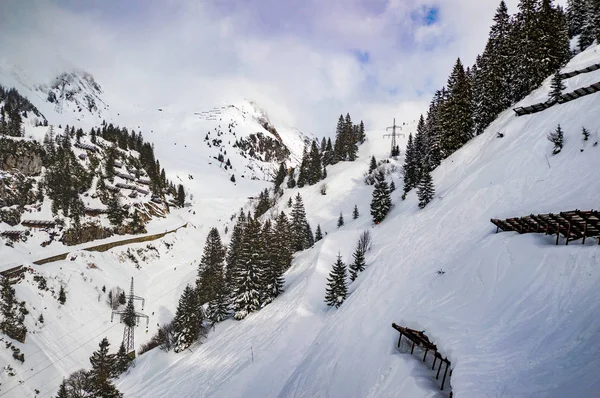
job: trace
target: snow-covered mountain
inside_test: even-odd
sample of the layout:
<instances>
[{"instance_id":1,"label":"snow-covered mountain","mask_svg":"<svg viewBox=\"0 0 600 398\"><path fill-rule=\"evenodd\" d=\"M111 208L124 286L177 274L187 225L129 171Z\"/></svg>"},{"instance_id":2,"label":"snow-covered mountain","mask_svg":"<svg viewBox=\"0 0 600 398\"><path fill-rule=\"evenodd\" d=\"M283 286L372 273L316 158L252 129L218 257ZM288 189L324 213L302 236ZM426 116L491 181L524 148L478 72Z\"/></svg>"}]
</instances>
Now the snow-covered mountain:
<instances>
[{"instance_id":1,"label":"snow-covered mountain","mask_svg":"<svg viewBox=\"0 0 600 398\"><path fill-rule=\"evenodd\" d=\"M268 306L240 321L228 320L215 326L203 343L177 355L156 349L145 354L115 383L126 397L396 397L447 396L449 390L461 397L564 396L594 396L600 389L597 369L600 364L598 334L600 329L599 250L595 240L555 246L553 238L542 235L497 234L489 219L597 207L600 182L597 177L600 161L599 130L600 94L593 94L530 116L517 117L508 109L479 136L448 158L433 173L437 197L420 211L414 191L403 202L398 191L393 194L394 207L384 222L374 227L368 212L373 188L363 182L371 157L388 158L390 142L384 131L370 130L355 162L342 162L328 168L327 195L320 194L321 184L286 190L271 212L288 211L287 200L301 192L311 226L320 225L326 236L312 248L297 254L286 276L285 293ZM115 122L143 131L145 139L154 143L157 157L175 182L182 182L194 196L190 207L173 211L170 217L154 225L157 232L187 223L187 227L156 241L139 243L102 252L73 251L66 260L33 267L16 287L18 299L27 301L30 314L25 321L29 331L26 344L11 342L25 354L25 363L15 362L9 349L0 350L2 395L53 397L63 376L88 365L88 357L105 335L115 351L123 335L122 323L111 322L107 296L114 287L128 288L131 276L135 278L135 293L147 299L142 311L150 317L147 329L143 323L136 330L136 347L149 340L159 325L171 321L182 289L195 280L204 238L213 225L228 239L232 212L254 208L248 197L271 185L267 180L275 165L286 155L291 165L300 157L306 138L293 129L271 125L264 112L248 101L203 109L172 105L149 110L111 112ZM367 268L350 287L349 299L336 311L324 304L326 278L339 252L348 263L360 232L367 230L373 235L373 246L367 254ZM441 393L434 372L417 357L396 348L398 333L391 328L392 322L424 331L453 364L450 387ZM560 123L566 133L563 151L552 157L552 145L545 137ZM576 56L564 70L600 61L598 45ZM569 91L600 80L600 70L567 80ZM402 157L381 166L400 188ZM529 105L547 97L550 80L517 105ZM67 285L67 302L61 306L56 299L60 284ZM587 142L580 139L583 125L593 134ZM347 223L338 229L335 222L342 211ZM349 217L355 204L361 213L356 221ZM49 123L60 117L49 107ZM415 125L411 120L401 132L411 132ZM39 287L41 278L46 278L47 289Z\"/></svg>"},{"instance_id":2,"label":"snow-covered mountain","mask_svg":"<svg viewBox=\"0 0 600 398\"><path fill-rule=\"evenodd\" d=\"M285 293L273 303L242 321L227 321L217 326L202 345L180 355L155 351L138 358L137 366L117 383L126 396L151 396L214 397L391 397L447 396L449 389L441 393L434 372L417 357L396 348L398 333L390 327L392 322L424 331L452 362L451 390L460 397L569 396L594 397L600 389L596 370L599 364L600 290L599 245L593 240L555 246L553 236L496 233L490 219L539 213L598 208L600 149L598 145L600 94L593 94L530 116L517 117L509 108L489 128L443 162L433 173L437 196L423 211L419 209L414 191L402 202L396 192L393 211L383 223L373 228L368 212L372 188L362 183L370 156L387 157L390 143L382 138L383 131L370 131L358 162L337 164L329 169L327 196L320 195L318 185L286 191L276 210L286 210L286 200L300 191L304 199L310 224L319 225L328 234L314 248L298 254L286 276ZM359 234L366 229L372 232L373 246L367 256L367 270L351 285L349 298L338 311L327 307L323 301L327 275L339 251L348 263ZM552 145L545 137L560 124L565 131L565 146L560 154L551 156ZM591 59L600 60L598 46L575 57L564 70L574 69ZM348 220L355 203L362 216L338 229L335 224L340 210ZM525 106L548 94L550 80L520 103ZM600 72L593 72L569 82L573 87L600 80ZM584 142L581 137L582 125L592 132L593 138ZM400 182L399 163L391 174L398 187ZM187 268L192 275L194 263Z\"/></svg>"}]
</instances>

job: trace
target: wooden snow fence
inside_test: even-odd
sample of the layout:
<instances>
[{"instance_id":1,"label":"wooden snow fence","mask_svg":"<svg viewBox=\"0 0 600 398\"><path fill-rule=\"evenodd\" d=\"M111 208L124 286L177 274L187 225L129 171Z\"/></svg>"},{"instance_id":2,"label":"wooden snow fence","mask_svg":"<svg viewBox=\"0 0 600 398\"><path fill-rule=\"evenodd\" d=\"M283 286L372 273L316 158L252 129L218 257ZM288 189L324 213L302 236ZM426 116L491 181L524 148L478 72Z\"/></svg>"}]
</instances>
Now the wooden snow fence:
<instances>
[{"instance_id":1,"label":"wooden snow fence","mask_svg":"<svg viewBox=\"0 0 600 398\"><path fill-rule=\"evenodd\" d=\"M93 152L97 152L98 150L98 148L96 146L88 144L76 142L74 145L76 147L85 150Z\"/></svg>"},{"instance_id":2,"label":"wooden snow fence","mask_svg":"<svg viewBox=\"0 0 600 398\"><path fill-rule=\"evenodd\" d=\"M600 91L600 81L589 86L580 88L568 93L563 94L559 97L557 101L549 100L545 102L534 104L529 106L521 107L517 107L512 110L519 116L536 113L544 110L553 106L558 103L561 104L568 102L587 95L595 93Z\"/></svg>"},{"instance_id":3,"label":"wooden snow fence","mask_svg":"<svg viewBox=\"0 0 600 398\"><path fill-rule=\"evenodd\" d=\"M56 225L55 221L49 220L22 220L21 225L26 227L33 228L52 228Z\"/></svg>"},{"instance_id":4,"label":"wooden snow fence","mask_svg":"<svg viewBox=\"0 0 600 398\"><path fill-rule=\"evenodd\" d=\"M600 69L600 63L596 64L594 64L582 69L572 71L559 74L561 78L561 79L565 79L573 77L580 74L587 73Z\"/></svg>"},{"instance_id":5,"label":"wooden snow fence","mask_svg":"<svg viewBox=\"0 0 600 398\"><path fill-rule=\"evenodd\" d=\"M434 356L432 368L433 371L438 363L438 368L436 376L436 381L439 377L443 363L446 364L440 390L444 391L445 380L448 375L448 371L450 368L449 376L452 376L451 362L439 352L436 345L430 342L429 338L425 335L423 331L419 331L405 327L400 326L392 322L392 327L400 333L397 345L399 348L403 337L403 336L407 338L410 343L412 343L410 353L413 354L415 346L420 348L424 351L423 360L421 361L425 362L428 354L431 350ZM450 398L452 397L452 391L450 394Z\"/></svg>"},{"instance_id":6,"label":"wooden snow fence","mask_svg":"<svg viewBox=\"0 0 600 398\"><path fill-rule=\"evenodd\" d=\"M26 231L22 230L11 230L7 231L4 231L0 232L0 236L8 239L12 241L16 241L22 238Z\"/></svg>"},{"instance_id":7,"label":"wooden snow fence","mask_svg":"<svg viewBox=\"0 0 600 398\"><path fill-rule=\"evenodd\" d=\"M24 273L26 272L27 268L21 265L0 272L0 275L5 278L8 278L10 285L15 284L19 282L23 277Z\"/></svg>"},{"instance_id":8,"label":"wooden snow fence","mask_svg":"<svg viewBox=\"0 0 600 398\"><path fill-rule=\"evenodd\" d=\"M103 214L107 213L107 210L105 209L95 208L85 207L84 211L86 215L91 216L100 216L98 215Z\"/></svg>"},{"instance_id":9,"label":"wooden snow fence","mask_svg":"<svg viewBox=\"0 0 600 398\"><path fill-rule=\"evenodd\" d=\"M502 220L498 219L491 219L492 223L497 226L496 233L500 230L505 231L515 231L521 234L528 233L543 233L547 235L552 235L556 234L556 245L558 245L560 236L563 236L566 240L565 244L568 245L570 241L582 239L584 245L587 237L598 238L598 243L600 246L600 211L591 210L587 211L574 210L565 212L533 215L515 218L510 218Z\"/></svg>"}]
</instances>

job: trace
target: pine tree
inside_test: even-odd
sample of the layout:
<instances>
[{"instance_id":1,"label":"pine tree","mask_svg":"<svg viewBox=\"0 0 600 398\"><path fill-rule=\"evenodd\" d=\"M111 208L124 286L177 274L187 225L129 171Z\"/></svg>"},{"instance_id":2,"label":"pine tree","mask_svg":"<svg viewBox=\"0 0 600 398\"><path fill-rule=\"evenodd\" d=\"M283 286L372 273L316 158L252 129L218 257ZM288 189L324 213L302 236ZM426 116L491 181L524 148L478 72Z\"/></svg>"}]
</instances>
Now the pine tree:
<instances>
[{"instance_id":1,"label":"pine tree","mask_svg":"<svg viewBox=\"0 0 600 398\"><path fill-rule=\"evenodd\" d=\"M343 116L344 115L340 115L337 125L336 129L334 146L333 147L333 155L331 160L331 164L336 164L337 162L346 160L345 133L345 122Z\"/></svg>"},{"instance_id":2,"label":"pine tree","mask_svg":"<svg viewBox=\"0 0 600 398\"><path fill-rule=\"evenodd\" d=\"M288 208L291 208L293 204L292 202L292 198L290 197L288 200L287 204Z\"/></svg>"},{"instance_id":3,"label":"pine tree","mask_svg":"<svg viewBox=\"0 0 600 398\"><path fill-rule=\"evenodd\" d=\"M121 342L119 349L115 357L115 362L114 371L112 377L117 377L128 369L131 363L131 358L126 351L124 344Z\"/></svg>"},{"instance_id":4,"label":"pine tree","mask_svg":"<svg viewBox=\"0 0 600 398\"><path fill-rule=\"evenodd\" d=\"M375 158L374 155L371 157L369 169L369 174L371 174L377 167L377 163Z\"/></svg>"},{"instance_id":5,"label":"pine tree","mask_svg":"<svg viewBox=\"0 0 600 398\"><path fill-rule=\"evenodd\" d=\"M277 262L284 273L291 265L292 257L294 251L292 247L293 243L291 233L291 227L288 219L284 212L281 212L276 221L275 230L276 244Z\"/></svg>"},{"instance_id":6,"label":"pine tree","mask_svg":"<svg viewBox=\"0 0 600 398\"><path fill-rule=\"evenodd\" d=\"M435 192L433 182L429 168L425 167L423 170L417 193L419 200L419 207L423 208L433 199Z\"/></svg>"},{"instance_id":7,"label":"pine tree","mask_svg":"<svg viewBox=\"0 0 600 398\"><path fill-rule=\"evenodd\" d=\"M232 174L231 179L230 177L230 181L234 183L236 182L235 175Z\"/></svg>"},{"instance_id":8,"label":"pine tree","mask_svg":"<svg viewBox=\"0 0 600 398\"><path fill-rule=\"evenodd\" d=\"M63 285L60 286L58 301L62 304L64 305L66 301L66 293Z\"/></svg>"},{"instance_id":9,"label":"pine tree","mask_svg":"<svg viewBox=\"0 0 600 398\"><path fill-rule=\"evenodd\" d=\"M328 306L332 306L339 308L345 300L347 296L346 270L346 266L343 262L340 254L338 254L337 259L327 279L327 284L325 300Z\"/></svg>"},{"instance_id":10,"label":"pine tree","mask_svg":"<svg viewBox=\"0 0 600 398\"><path fill-rule=\"evenodd\" d=\"M350 161L356 161L358 149L357 144L357 140L358 130L354 128L349 113L345 117L345 126L344 130L345 136L345 143L347 159Z\"/></svg>"},{"instance_id":11,"label":"pine tree","mask_svg":"<svg viewBox=\"0 0 600 398\"><path fill-rule=\"evenodd\" d=\"M267 220L264 225L261 234L263 250L262 254L263 258L262 260L263 286L262 292L263 294L262 303L263 307L271 302L283 292L284 280L284 270L285 262L280 257L282 253L278 250L281 242L273 229L269 220Z\"/></svg>"},{"instance_id":12,"label":"pine tree","mask_svg":"<svg viewBox=\"0 0 600 398\"><path fill-rule=\"evenodd\" d=\"M385 180L385 176L381 170L376 176L376 181L374 189L372 196L371 207L371 214L373 218L373 223L378 224L385 218L391 207L391 201L389 189L387 182Z\"/></svg>"},{"instance_id":13,"label":"pine tree","mask_svg":"<svg viewBox=\"0 0 600 398\"><path fill-rule=\"evenodd\" d=\"M175 316L173 320L174 340L174 352L180 352L190 347L200 336L204 332L202 324L203 318L203 312L198 300L198 295L190 285L187 285L182 295L179 300Z\"/></svg>"},{"instance_id":14,"label":"pine tree","mask_svg":"<svg viewBox=\"0 0 600 398\"><path fill-rule=\"evenodd\" d=\"M298 193L295 200L291 214L292 221L291 222L291 234L293 242L293 249L296 251L300 251L306 249L308 246L306 231L307 220L306 219L306 215L301 195Z\"/></svg>"},{"instance_id":15,"label":"pine tree","mask_svg":"<svg viewBox=\"0 0 600 398\"><path fill-rule=\"evenodd\" d=\"M405 162L403 166L404 176L404 182L403 193L402 198L405 199L406 195L411 189L415 188L417 179L417 167L416 158L415 147L413 139L412 134L409 134L405 155Z\"/></svg>"},{"instance_id":16,"label":"pine tree","mask_svg":"<svg viewBox=\"0 0 600 398\"><path fill-rule=\"evenodd\" d=\"M588 140L590 136L590 132L584 127L582 127L582 132L583 140L586 141Z\"/></svg>"},{"instance_id":17,"label":"pine tree","mask_svg":"<svg viewBox=\"0 0 600 398\"><path fill-rule=\"evenodd\" d=\"M277 173L274 180L275 191L276 193L279 189L279 188L285 179L287 173L285 169L284 163L281 163Z\"/></svg>"},{"instance_id":18,"label":"pine tree","mask_svg":"<svg viewBox=\"0 0 600 398\"><path fill-rule=\"evenodd\" d=\"M344 221L342 213L340 211L340 214L338 218L337 225L338 229L339 228L344 225Z\"/></svg>"},{"instance_id":19,"label":"pine tree","mask_svg":"<svg viewBox=\"0 0 600 398\"><path fill-rule=\"evenodd\" d=\"M183 207L185 202L185 198L186 196L184 188L182 184L180 184L178 185L177 194L177 204L179 207Z\"/></svg>"},{"instance_id":20,"label":"pine tree","mask_svg":"<svg viewBox=\"0 0 600 398\"><path fill-rule=\"evenodd\" d=\"M395 183L394 181L391 181L390 186L390 192L394 192L396 188Z\"/></svg>"},{"instance_id":21,"label":"pine tree","mask_svg":"<svg viewBox=\"0 0 600 398\"><path fill-rule=\"evenodd\" d=\"M236 319L243 319L250 313L258 310L261 304L262 270L259 236L260 234L260 225L257 220L249 219L244 231L238 264L234 275L233 290L232 294L234 315Z\"/></svg>"},{"instance_id":22,"label":"pine tree","mask_svg":"<svg viewBox=\"0 0 600 398\"><path fill-rule=\"evenodd\" d=\"M354 259L353 263L349 265L349 270L350 280L353 281L357 278L358 273L364 271L366 265L365 260L365 255L364 251L362 247L359 242L353 254L353 259Z\"/></svg>"},{"instance_id":23,"label":"pine tree","mask_svg":"<svg viewBox=\"0 0 600 398\"><path fill-rule=\"evenodd\" d=\"M352 216L353 220L356 220L359 216L359 212L357 206L358 205L355 205L353 211Z\"/></svg>"},{"instance_id":24,"label":"pine tree","mask_svg":"<svg viewBox=\"0 0 600 398\"><path fill-rule=\"evenodd\" d=\"M549 100L553 102L557 102L560 98L562 94L562 92L566 87L563 81L559 71L557 71L553 76L551 84L551 90L549 94Z\"/></svg>"},{"instance_id":25,"label":"pine tree","mask_svg":"<svg viewBox=\"0 0 600 398\"><path fill-rule=\"evenodd\" d=\"M366 141L366 137L364 124L362 120L361 120L359 124L357 141L362 144L363 143Z\"/></svg>"},{"instance_id":26,"label":"pine tree","mask_svg":"<svg viewBox=\"0 0 600 398\"><path fill-rule=\"evenodd\" d=\"M322 233L321 231L320 224L318 224L316 229L315 236L315 241L317 242L323 239Z\"/></svg>"},{"instance_id":27,"label":"pine tree","mask_svg":"<svg viewBox=\"0 0 600 398\"><path fill-rule=\"evenodd\" d=\"M446 153L450 154L457 150L472 138L473 134L473 105L471 88L468 76L465 71L460 59L457 60L447 83L448 94L448 98L443 107L443 125L445 132L442 142L443 149Z\"/></svg>"},{"instance_id":28,"label":"pine tree","mask_svg":"<svg viewBox=\"0 0 600 398\"><path fill-rule=\"evenodd\" d=\"M268 211L271 206L271 201L269 195L268 189L266 187L265 190L260 193L259 196L259 200L257 205L256 206L254 217L257 218L261 217L264 214Z\"/></svg>"},{"instance_id":29,"label":"pine tree","mask_svg":"<svg viewBox=\"0 0 600 398\"><path fill-rule=\"evenodd\" d=\"M549 141L551 141L554 145L553 151L552 154L555 155L559 153L562 150L563 146L564 134L560 125L560 123L555 131L555 132L550 133L547 137Z\"/></svg>"},{"instance_id":30,"label":"pine tree","mask_svg":"<svg viewBox=\"0 0 600 398\"><path fill-rule=\"evenodd\" d=\"M108 218L112 225L116 227L121 226L124 220L124 212L120 202L119 198L116 193L112 193L109 199L108 207L107 212Z\"/></svg>"},{"instance_id":31,"label":"pine tree","mask_svg":"<svg viewBox=\"0 0 600 398\"><path fill-rule=\"evenodd\" d=\"M313 233L309 223L307 221L305 228L305 240L306 248L310 248L310 247L314 246L315 241Z\"/></svg>"},{"instance_id":32,"label":"pine tree","mask_svg":"<svg viewBox=\"0 0 600 398\"><path fill-rule=\"evenodd\" d=\"M322 179L322 170L321 172L322 157L317 144L316 140L313 140L308 160L308 181L309 185L313 185Z\"/></svg>"},{"instance_id":33,"label":"pine tree","mask_svg":"<svg viewBox=\"0 0 600 398\"><path fill-rule=\"evenodd\" d=\"M307 148L305 147L304 149L302 158L301 163L299 169L298 178L296 184L299 188L302 188L308 181L308 162L309 164Z\"/></svg>"},{"instance_id":34,"label":"pine tree","mask_svg":"<svg viewBox=\"0 0 600 398\"><path fill-rule=\"evenodd\" d=\"M96 397L101 397L120 398L122 395L111 382L110 379L114 373L114 369L116 364L115 354L109 354L108 350L110 345L106 337L102 339L99 345L99 350L93 353L90 359L90 361L92 368L89 373L90 384L91 388L91 396Z\"/></svg>"}]
</instances>

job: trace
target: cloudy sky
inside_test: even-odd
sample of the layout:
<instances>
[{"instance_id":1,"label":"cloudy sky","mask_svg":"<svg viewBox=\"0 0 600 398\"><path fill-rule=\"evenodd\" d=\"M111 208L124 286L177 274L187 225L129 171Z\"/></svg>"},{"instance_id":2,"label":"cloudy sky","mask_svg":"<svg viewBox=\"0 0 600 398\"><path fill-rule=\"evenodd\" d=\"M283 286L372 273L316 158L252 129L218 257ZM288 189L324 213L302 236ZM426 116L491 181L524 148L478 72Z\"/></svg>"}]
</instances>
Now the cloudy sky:
<instances>
[{"instance_id":1,"label":"cloudy sky","mask_svg":"<svg viewBox=\"0 0 600 398\"><path fill-rule=\"evenodd\" d=\"M331 134L340 113L350 112L354 119L364 119L372 129L390 125L393 117L401 121L409 120L425 110L434 90L444 84L457 56L469 65L483 48L498 0L126 0L0 0L0 56L27 69L34 78L49 80L60 68L75 67L85 69L94 75L109 97L147 108L177 104L192 108L226 103L242 98L252 99L267 110L272 118L321 136ZM508 0L509 12L515 12L517 0Z\"/></svg>"}]
</instances>

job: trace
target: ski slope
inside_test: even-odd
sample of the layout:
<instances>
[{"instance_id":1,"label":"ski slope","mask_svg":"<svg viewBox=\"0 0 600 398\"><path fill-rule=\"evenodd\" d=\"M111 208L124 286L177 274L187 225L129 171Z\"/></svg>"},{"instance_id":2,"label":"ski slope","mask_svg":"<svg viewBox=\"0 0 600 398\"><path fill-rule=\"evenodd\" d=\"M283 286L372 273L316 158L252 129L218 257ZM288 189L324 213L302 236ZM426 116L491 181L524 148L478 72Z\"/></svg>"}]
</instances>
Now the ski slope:
<instances>
[{"instance_id":1,"label":"ski slope","mask_svg":"<svg viewBox=\"0 0 600 398\"><path fill-rule=\"evenodd\" d=\"M388 155L389 142L382 138L383 131L371 131L357 161L328 168L327 195L319 195L319 185L286 191L277 210L287 210L286 201L300 191L313 229L319 223L327 236L312 249L298 254L286 276L286 292L269 306L241 321L227 321L219 324L203 343L180 355L156 350L139 358L135 367L116 384L129 397L277 397L426 397L447 396L449 390L441 392L432 372L416 357L396 349L397 333L391 327L392 322L424 331L452 362L451 390L460 397L576 396L593 398L600 390L598 371L600 364L600 247L593 241L555 246L553 236L496 233L489 219L565 210L598 208L600 146L593 146L599 132L600 97L597 93L530 116L516 117L511 110L504 111L488 129L442 163L433 173L437 197L423 210L418 209L415 191L402 202L400 188L393 195L394 207L384 222L374 228L367 210L373 188L362 183L372 153L378 160ZM373 233L373 246L367 254L367 269L350 287L349 299L336 311L323 303L327 275L339 251L348 263L361 230ZM551 157L552 144L545 137L560 123L565 132L565 145L561 153ZM599 62L596 46L575 57L566 68L576 68L579 62ZM548 81L522 103L534 102L548 91ZM582 125L593 131L589 142L581 141ZM353 222L349 214L356 203L362 216ZM341 210L347 223L337 230L335 224ZM397 187L402 187L399 169L392 174Z\"/></svg>"}]
</instances>

